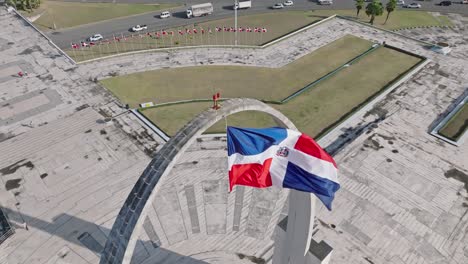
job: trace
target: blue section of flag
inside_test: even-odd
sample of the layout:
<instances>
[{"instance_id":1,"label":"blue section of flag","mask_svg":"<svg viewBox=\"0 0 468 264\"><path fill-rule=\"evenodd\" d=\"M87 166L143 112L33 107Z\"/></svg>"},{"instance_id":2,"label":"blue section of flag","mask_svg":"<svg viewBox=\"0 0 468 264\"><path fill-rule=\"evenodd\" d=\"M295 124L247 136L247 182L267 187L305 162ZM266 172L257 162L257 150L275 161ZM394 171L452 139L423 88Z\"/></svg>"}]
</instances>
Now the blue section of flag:
<instances>
[{"instance_id":1,"label":"blue section of flag","mask_svg":"<svg viewBox=\"0 0 468 264\"><path fill-rule=\"evenodd\" d=\"M228 126L227 131L227 136L228 154L229 156L235 153L238 153L242 155L253 155L260 154L273 145L277 145L281 142L286 138L288 134L286 129L278 127L268 128L241 128Z\"/></svg>"},{"instance_id":2,"label":"blue section of flag","mask_svg":"<svg viewBox=\"0 0 468 264\"><path fill-rule=\"evenodd\" d=\"M339 184L335 182L315 175L308 172L304 170L298 166L290 162L288 162L286 173L283 182L283 187L297 190L301 191L314 193L324 204L331 211L332 200L333 201L335 192L341 188Z\"/></svg>"}]
</instances>

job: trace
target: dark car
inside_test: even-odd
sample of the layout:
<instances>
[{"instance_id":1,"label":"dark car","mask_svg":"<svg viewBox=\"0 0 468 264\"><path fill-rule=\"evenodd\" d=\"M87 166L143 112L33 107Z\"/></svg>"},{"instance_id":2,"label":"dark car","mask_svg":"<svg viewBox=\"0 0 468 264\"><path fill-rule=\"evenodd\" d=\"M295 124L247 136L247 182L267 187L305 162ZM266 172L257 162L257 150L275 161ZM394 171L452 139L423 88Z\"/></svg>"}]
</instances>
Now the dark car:
<instances>
[{"instance_id":1,"label":"dark car","mask_svg":"<svg viewBox=\"0 0 468 264\"><path fill-rule=\"evenodd\" d=\"M449 6L453 3L450 1L443 1L438 4L441 6Z\"/></svg>"}]
</instances>

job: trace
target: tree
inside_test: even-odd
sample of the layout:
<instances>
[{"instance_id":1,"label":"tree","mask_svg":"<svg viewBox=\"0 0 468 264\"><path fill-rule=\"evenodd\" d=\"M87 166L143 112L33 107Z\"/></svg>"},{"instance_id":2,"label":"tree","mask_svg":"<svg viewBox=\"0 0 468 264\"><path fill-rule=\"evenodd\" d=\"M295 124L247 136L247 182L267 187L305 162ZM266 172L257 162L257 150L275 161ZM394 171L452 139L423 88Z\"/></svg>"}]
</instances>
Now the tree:
<instances>
[{"instance_id":1,"label":"tree","mask_svg":"<svg viewBox=\"0 0 468 264\"><path fill-rule=\"evenodd\" d=\"M374 0L366 6L366 14L369 16L371 16L369 23L373 25L373 23L375 19L376 16L380 16L383 14L384 10L382 2L381 2L378 0Z\"/></svg>"},{"instance_id":2,"label":"tree","mask_svg":"<svg viewBox=\"0 0 468 264\"><path fill-rule=\"evenodd\" d=\"M35 8L38 8L40 4L40 0L7 0L7 4L14 7L18 10L27 10L27 9L31 10Z\"/></svg>"},{"instance_id":3,"label":"tree","mask_svg":"<svg viewBox=\"0 0 468 264\"><path fill-rule=\"evenodd\" d=\"M386 5L387 16L385 21L384 23L385 25L387 21L391 12L392 12L396 9L397 1L398 0L389 0L389 1Z\"/></svg>"},{"instance_id":4,"label":"tree","mask_svg":"<svg viewBox=\"0 0 468 264\"><path fill-rule=\"evenodd\" d=\"M364 8L364 4L365 4L364 0L354 0L356 1L357 17L359 17L359 12Z\"/></svg>"}]
</instances>

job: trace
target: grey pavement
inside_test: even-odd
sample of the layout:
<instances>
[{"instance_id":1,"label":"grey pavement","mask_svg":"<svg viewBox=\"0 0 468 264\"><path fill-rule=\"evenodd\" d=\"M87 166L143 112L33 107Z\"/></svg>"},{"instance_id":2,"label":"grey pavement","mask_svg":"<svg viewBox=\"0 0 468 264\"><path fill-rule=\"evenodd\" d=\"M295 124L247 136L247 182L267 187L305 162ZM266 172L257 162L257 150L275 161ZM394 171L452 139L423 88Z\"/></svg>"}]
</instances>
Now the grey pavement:
<instances>
[{"instance_id":1,"label":"grey pavement","mask_svg":"<svg viewBox=\"0 0 468 264\"><path fill-rule=\"evenodd\" d=\"M341 173L343 190L339 191L334 211L330 212L320 206L315 241L325 240L334 248L333 263L463 263L468 261L466 244L468 223L466 204L468 194L463 182L455 180L453 175L459 174L467 178L468 164L465 158L468 151L465 143L458 148L440 141L428 133L429 129L455 98L462 94L468 82L467 59L468 41L459 38L467 33L466 18L456 15L450 15L459 27L452 29L433 28L408 30L403 33L430 41L445 41L453 45L453 52L446 57L426 49L425 44L392 33L388 33L352 22L340 19L333 19L265 49L187 49L129 55L80 65L79 70L82 74L102 78L108 77L111 71L121 75L136 72L172 67L203 65L210 64L279 67L349 33L367 39L386 43L427 57L432 61L371 109L355 115L320 141L325 145L343 145L336 157ZM185 255L196 251L191 238L182 241L173 246L170 242L162 243L164 248ZM183 173L176 168L170 179L198 174L184 166ZM221 240L213 240L204 250L221 245ZM354 141L345 143L350 134L356 134ZM209 157L217 157L212 153L205 148ZM168 185L167 189L174 189L174 185ZM198 229L193 235L199 237ZM202 169L202 175L209 175ZM160 227L159 235L165 227ZM205 157L200 153L196 157Z\"/></svg>"},{"instance_id":2,"label":"grey pavement","mask_svg":"<svg viewBox=\"0 0 468 264\"><path fill-rule=\"evenodd\" d=\"M354 116L323 139L324 145L339 143L344 145L335 157L339 166L342 188L337 194L333 211L318 206L316 240L324 240L334 248L332 263L443 263L456 264L468 262L468 187L462 182L468 175L468 150L466 141L458 147L447 144L427 133L433 123L468 86L468 60L467 19L457 15L450 15L457 27L453 29L428 28L401 31L405 34L430 41L444 41L452 45L453 51L448 57L431 52L418 42L341 19L334 19L265 49L188 49L123 56L77 66L71 64L32 29L4 10L0 10L0 42L2 46L0 65L23 60L31 65L33 74L0 82L0 105L9 100L26 101L20 97L45 88L55 90L60 96L62 103L49 110L32 114L26 119L1 126L0 161L0 204L7 212L17 232L0 245L0 263L98 263L100 250L121 206L138 177L149 161L149 155L158 148L157 138L119 105L118 100L93 81L94 77L107 78L111 72L124 74L155 69L206 64L280 67L346 34L390 44L428 57L431 62L385 98L368 113ZM265 219L251 218L259 211L267 210L277 217L283 212L285 196L272 189L270 197L276 204L256 204L252 201L261 201L252 188L240 188L228 195L224 192L222 179L226 177L225 137L203 137L191 146L162 184L158 202L150 212L134 254L134 263L251 263L254 256L269 259L272 253L272 236L276 222ZM357 135L351 142L342 142L353 132ZM22 221L29 223L28 232L21 227ZM246 254L241 260L239 253Z\"/></svg>"},{"instance_id":3,"label":"grey pavement","mask_svg":"<svg viewBox=\"0 0 468 264\"><path fill-rule=\"evenodd\" d=\"M152 31L181 26L234 16L234 12L232 9L233 1L222 0L218 1L213 1L214 9L214 13L209 16L197 18L187 19L185 15L185 11L187 7L197 3L203 3L208 1L200 0L192 1L167 1L170 3L180 3L187 6L173 10L173 17L166 19L158 19L160 12L155 12L101 22L47 33L56 44L62 48L70 48L70 43L83 41L90 36L97 33L101 34L106 38L111 38L115 35L119 35L128 33L130 28L138 24L144 24L148 25L148 30ZM294 1L294 6L277 11L271 10L271 6L277 2L276 0L254 0L251 9L239 11L239 15L263 13L268 12L283 12L287 10L293 10L348 9L354 9L354 1L348 0L335 0L333 6L324 6L318 5L315 1L305 0L298 0ZM441 7L434 4L439 2L419 2L422 6L421 10L446 12L468 14L468 5L454 4L448 7Z\"/></svg>"}]
</instances>

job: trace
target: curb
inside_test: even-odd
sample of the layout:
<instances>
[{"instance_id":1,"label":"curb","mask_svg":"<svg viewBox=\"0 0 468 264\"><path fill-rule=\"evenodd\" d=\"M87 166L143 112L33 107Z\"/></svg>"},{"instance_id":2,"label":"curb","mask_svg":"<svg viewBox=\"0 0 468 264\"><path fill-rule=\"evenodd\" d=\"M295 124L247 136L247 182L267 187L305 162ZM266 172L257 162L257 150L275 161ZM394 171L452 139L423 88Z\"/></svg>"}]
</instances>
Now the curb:
<instances>
[{"instance_id":1,"label":"curb","mask_svg":"<svg viewBox=\"0 0 468 264\"><path fill-rule=\"evenodd\" d=\"M76 66L77 64L77 62L73 59L65 52L60 48L46 35L36 27L26 18L14 8L10 6L8 6L8 12L10 12L12 11L23 20L30 26L35 30L47 40L51 46L55 47L59 52L60 53L66 57L72 64Z\"/></svg>"},{"instance_id":2,"label":"curb","mask_svg":"<svg viewBox=\"0 0 468 264\"><path fill-rule=\"evenodd\" d=\"M391 31L396 32L404 30L415 29L434 28L452 28L455 26L440 26L435 25L431 26L421 26L409 27L401 28L393 30Z\"/></svg>"},{"instance_id":3,"label":"curb","mask_svg":"<svg viewBox=\"0 0 468 264\"><path fill-rule=\"evenodd\" d=\"M136 109L131 109L130 112L131 112L141 121L149 128L159 136L166 142L169 141L170 138L161 130L157 127L149 120Z\"/></svg>"},{"instance_id":4,"label":"curb","mask_svg":"<svg viewBox=\"0 0 468 264\"><path fill-rule=\"evenodd\" d=\"M466 89L449 107L448 105L448 109L453 108L447 112L440 122L438 122L436 126L429 132L431 135L436 137L446 142L455 146L460 146L461 142L462 144L468 136L468 132L465 130L460 137L456 140L451 139L440 134L439 131L443 129L452 119L459 111L468 101L468 89Z\"/></svg>"}]
</instances>

